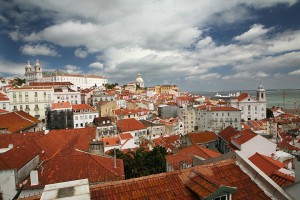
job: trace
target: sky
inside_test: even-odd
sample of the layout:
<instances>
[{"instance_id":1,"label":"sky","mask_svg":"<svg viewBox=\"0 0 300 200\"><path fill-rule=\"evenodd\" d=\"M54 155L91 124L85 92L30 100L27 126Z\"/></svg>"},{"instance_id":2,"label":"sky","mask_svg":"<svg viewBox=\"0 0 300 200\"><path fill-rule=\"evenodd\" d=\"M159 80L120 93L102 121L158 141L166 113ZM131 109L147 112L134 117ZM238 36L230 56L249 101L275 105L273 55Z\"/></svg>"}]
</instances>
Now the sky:
<instances>
[{"instance_id":1,"label":"sky","mask_svg":"<svg viewBox=\"0 0 300 200\"><path fill-rule=\"evenodd\" d=\"M70 73L103 75L108 78L109 83L117 83L123 85L134 81L140 72L146 87L158 85L175 84L183 91L255 90L261 82L266 89L300 89L300 2L296 0L186 0L88 0L0 0L0 77L16 76L23 77L28 59L33 66L38 58L44 71L62 70Z\"/></svg>"}]
</instances>

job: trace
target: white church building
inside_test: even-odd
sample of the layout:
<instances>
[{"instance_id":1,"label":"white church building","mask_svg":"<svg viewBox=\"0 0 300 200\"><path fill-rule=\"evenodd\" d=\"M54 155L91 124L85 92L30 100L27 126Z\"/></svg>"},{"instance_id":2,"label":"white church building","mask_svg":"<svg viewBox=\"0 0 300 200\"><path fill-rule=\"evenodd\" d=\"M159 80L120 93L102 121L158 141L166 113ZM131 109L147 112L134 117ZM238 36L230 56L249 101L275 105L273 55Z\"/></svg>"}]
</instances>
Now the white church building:
<instances>
[{"instance_id":1,"label":"white church building","mask_svg":"<svg viewBox=\"0 0 300 200\"><path fill-rule=\"evenodd\" d=\"M241 93L238 97L230 99L230 105L235 108L241 110L241 119L245 121L252 120L258 120L266 118L266 92L261 83L256 91L256 97L251 96L249 93Z\"/></svg>"},{"instance_id":2,"label":"white church building","mask_svg":"<svg viewBox=\"0 0 300 200\"><path fill-rule=\"evenodd\" d=\"M42 66L37 58L35 66L31 66L29 60L27 65L25 68L25 75L24 73L26 83L28 84L34 82L69 82L81 89L84 89L94 87L100 87L100 88L104 87L104 85L108 83L108 79L106 77L102 76L93 75L79 74L71 74L65 73L58 71L47 76L43 76L42 70Z\"/></svg>"}]
</instances>

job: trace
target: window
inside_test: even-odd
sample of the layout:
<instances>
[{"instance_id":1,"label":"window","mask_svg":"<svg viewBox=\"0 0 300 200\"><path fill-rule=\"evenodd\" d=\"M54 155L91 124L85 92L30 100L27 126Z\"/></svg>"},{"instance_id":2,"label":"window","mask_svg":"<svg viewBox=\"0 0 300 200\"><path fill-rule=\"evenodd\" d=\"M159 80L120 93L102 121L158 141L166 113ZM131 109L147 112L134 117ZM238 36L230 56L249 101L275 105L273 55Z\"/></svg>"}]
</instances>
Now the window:
<instances>
[{"instance_id":1,"label":"window","mask_svg":"<svg viewBox=\"0 0 300 200\"><path fill-rule=\"evenodd\" d=\"M13 92L13 98L16 98L16 92Z\"/></svg>"},{"instance_id":2,"label":"window","mask_svg":"<svg viewBox=\"0 0 300 200\"><path fill-rule=\"evenodd\" d=\"M78 116L75 116L75 120L78 120Z\"/></svg>"},{"instance_id":3,"label":"window","mask_svg":"<svg viewBox=\"0 0 300 200\"><path fill-rule=\"evenodd\" d=\"M225 200L230 199L226 197L228 196L226 195L222 196L221 196L214 199L215 200ZM229 193L229 195L230 195L230 194Z\"/></svg>"},{"instance_id":4,"label":"window","mask_svg":"<svg viewBox=\"0 0 300 200\"><path fill-rule=\"evenodd\" d=\"M248 111L252 110L251 109L251 105L248 105Z\"/></svg>"},{"instance_id":5,"label":"window","mask_svg":"<svg viewBox=\"0 0 300 200\"><path fill-rule=\"evenodd\" d=\"M38 97L38 93L36 92L35 91L35 96L33 97Z\"/></svg>"},{"instance_id":6,"label":"window","mask_svg":"<svg viewBox=\"0 0 300 200\"><path fill-rule=\"evenodd\" d=\"M83 127L83 123L81 123L80 126Z\"/></svg>"},{"instance_id":7,"label":"window","mask_svg":"<svg viewBox=\"0 0 300 200\"><path fill-rule=\"evenodd\" d=\"M6 104L4 102L2 105L3 110L4 109L6 109Z\"/></svg>"},{"instance_id":8,"label":"window","mask_svg":"<svg viewBox=\"0 0 300 200\"><path fill-rule=\"evenodd\" d=\"M25 92L25 98L28 98L28 92Z\"/></svg>"},{"instance_id":9,"label":"window","mask_svg":"<svg viewBox=\"0 0 300 200\"><path fill-rule=\"evenodd\" d=\"M76 127L78 127L78 124L76 124Z\"/></svg>"}]
</instances>

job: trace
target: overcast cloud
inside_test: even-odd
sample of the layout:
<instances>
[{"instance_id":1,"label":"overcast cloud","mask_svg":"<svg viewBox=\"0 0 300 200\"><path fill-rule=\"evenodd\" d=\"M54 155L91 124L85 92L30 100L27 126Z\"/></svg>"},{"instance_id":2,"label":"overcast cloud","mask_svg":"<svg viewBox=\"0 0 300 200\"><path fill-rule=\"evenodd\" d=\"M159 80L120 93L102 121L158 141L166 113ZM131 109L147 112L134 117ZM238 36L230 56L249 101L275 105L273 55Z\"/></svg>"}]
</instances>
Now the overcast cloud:
<instances>
[{"instance_id":1,"label":"overcast cloud","mask_svg":"<svg viewBox=\"0 0 300 200\"><path fill-rule=\"evenodd\" d=\"M167 83L176 84L184 90L194 91L201 90L213 90L253 88L257 86L257 80L262 80L267 88L286 87L299 84L300 52L300 38L299 21L287 29L282 29L280 24L269 25L262 15L254 14L263 9L273 9L279 6L284 10L292 9L295 5L300 4L295 0L271 0L239 1L230 0L204 1L193 0L133 1L115 0L111 1L49 0L42 1L30 0L26 1L18 0L4 2L1 9L0 21L5 23L3 33L9 42L21 44L17 53L33 57L44 56L39 60L47 64L46 68L54 68L58 66L69 72L101 74L107 76L110 82L125 84L134 80L139 72L148 86ZM7 56L1 55L0 63L8 66L12 63L19 67L20 63ZM23 74L25 69L12 70L2 65L0 69L9 74ZM225 41L226 34L232 34ZM279 83L283 80L287 80L284 84ZM8 25L13 20L13 25ZM240 30L235 32L230 29Z\"/></svg>"}]
</instances>

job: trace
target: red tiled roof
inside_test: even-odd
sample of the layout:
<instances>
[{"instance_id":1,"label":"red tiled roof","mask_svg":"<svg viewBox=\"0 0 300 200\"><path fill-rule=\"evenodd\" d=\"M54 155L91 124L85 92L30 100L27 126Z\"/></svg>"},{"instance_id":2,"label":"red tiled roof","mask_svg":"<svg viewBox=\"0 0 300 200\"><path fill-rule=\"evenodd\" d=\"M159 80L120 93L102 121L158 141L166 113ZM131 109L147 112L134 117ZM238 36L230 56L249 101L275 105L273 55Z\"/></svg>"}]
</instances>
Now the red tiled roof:
<instances>
[{"instance_id":1,"label":"red tiled roof","mask_svg":"<svg viewBox=\"0 0 300 200\"><path fill-rule=\"evenodd\" d=\"M83 110L87 110L96 111L94 108L87 104L73 104L72 106L72 110L76 111Z\"/></svg>"},{"instance_id":2,"label":"red tiled roof","mask_svg":"<svg viewBox=\"0 0 300 200\"><path fill-rule=\"evenodd\" d=\"M81 179L87 178L90 183L95 183L120 180L124 179L124 169L123 162L120 158L116 160L116 168L114 168L114 162L113 158L109 157L99 156L90 154L83 152L76 152L67 155L61 154L56 156L50 160L42 164L38 169L39 185L34 186L30 186L30 178L25 187L26 189L31 188L39 188L45 186L46 184L50 184Z\"/></svg>"},{"instance_id":3,"label":"red tiled roof","mask_svg":"<svg viewBox=\"0 0 300 200\"><path fill-rule=\"evenodd\" d=\"M31 160L38 155L41 151L41 150L37 148L34 144L27 143L20 146L15 146L10 150L7 151L7 152L0 154L0 170L15 169L19 170L20 169L24 166Z\"/></svg>"},{"instance_id":4,"label":"red tiled roof","mask_svg":"<svg viewBox=\"0 0 300 200\"><path fill-rule=\"evenodd\" d=\"M115 115L119 115L118 116L122 114L123 115L131 115L133 114L142 115L143 112L145 116L147 114L151 111L148 109L116 109L118 110L114 110Z\"/></svg>"},{"instance_id":5,"label":"red tiled roof","mask_svg":"<svg viewBox=\"0 0 300 200\"><path fill-rule=\"evenodd\" d=\"M2 109L0 109L0 113L8 113L9 111Z\"/></svg>"},{"instance_id":6,"label":"red tiled roof","mask_svg":"<svg viewBox=\"0 0 300 200\"><path fill-rule=\"evenodd\" d=\"M120 181L111 183L99 184L100 185L91 186L90 190L91 194L91 199L94 200L101 199L105 200L112 199L120 199L124 200L131 199L162 199L166 200L185 199L189 199L196 200L197 198L187 189L177 173L162 173L164 174L153 175L145 177L130 179L124 181Z\"/></svg>"},{"instance_id":7,"label":"red tiled roof","mask_svg":"<svg viewBox=\"0 0 300 200\"><path fill-rule=\"evenodd\" d=\"M281 173L283 172L278 171L279 169L284 168L284 164L278 161L271 158L258 153L255 154L248 159L259 168L268 176L281 187L286 186L290 184L295 182L295 177L293 177L287 174Z\"/></svg>"},{"instance_id":8,"label":"red tiled roof","mask_svg":"<svg viewBox=\"0 0 300 200\"><path fill-rule=\"evenodd\" d=\"M239 101L245 100L244 99L249 97L249 94L247 93L242 93L237 97L235 98Z\"/></svg>"},{"instance_id":9,"label":"red tiled roof","mask_svg":"<svg viewBox=\"0 0 300 200\"><path fill-rule=\"evenodd\" d=\"M238 131L233 128L232 126L229 126L227 127L221 131L220 131L219 135L222 139L228 143L231 143L231 137L232 137L238 134Z\"/></svg>"},{"instance_id":10,"label":"red tiled roof","mask_svg":"<svg viewBox=\"0 0 300 200\"><path fill-rule=\"evenodd\" d=\"M236 188L224 186L218 181L213 179L213 178L200 173L196 171L192 171L190 176L188 180L185 183L188 188L197 194L200 199L211 199L211 196L216 195L217 195L221 192L228 193L226 192L232 193L232 194L236 192Z\"/></svg>"},{"instance_id":11,"label":"red tiled roof","mask_svg":"<svg viewBox=\"0 0 300 200\"><path fill-rule=\"evenodd\" d=\"M33 82L28 85L33 86L65 86L74 85L73 83L69 82Z\"/></svg>"},{"instance_id":12,"label":"red tiled roof","mask_svg":"<svg viewBox=\"0 0 300 200\"><path fill-rule=\"evenodd\" d=\"M0 128L7 128L9 132L14 133L21 132L19 131L25 130L36 125L41 122L41 121L22 111L15 111L17 112L13 112L5 113L0 115Z\"/></svg>"},{"instance_id":13,"label":"red tiled roof","mask_svg":"<svg viewBox=\"0 0 300 200\"><path fill-rule=\"evenodd\" d=\"M206 148L198 145L193 145L179 150L178 154L168 155L166 157L167 162L176 170L180 168L180 162L183 162L190 165L192 164L192 160L194 156L198 156L204 159L207 159L219 156L221 155L220 153Z\"/></svg>"},{"instance_id":14,"label":"red tiled roof","mask_svg":"<svg viewBox=\"0 0 300 200\"><path fill-rule=\"evenodd\" d=\"M236 135L231 137L231 140L235 142L240 145L248 141L254 137L258 135L250 130L243 130L241 131Z\"/></svg>"},{"instance_id":15,"label":"red tiled roof","mask_svg":"<svg viewBox=\"0 0 300 200\"><path fill-rule=\"evenodd\" d=\"M120 145L120 141L119 137L111 137L107 138L102 138L102 139L104 146L115 146Z\"/></svg>"},{"instance_id":16,"label":"red tiled roof","mask_svg":"<svg viewBox=\"0 0 300 200\"><path fill-rule=\"evenodd\" d=\"M130 119L125 119L119 120L117 121L117 125L118 129L122 131L123 132L135 131L136 130L146 129L146 126L145 126L140 122L137 120L133 118L128 118Z\"/></svg>"},{"instance_id":17,"label":"red tiled roof","mask_svg":"<svg viewBox=\"0 0 300 200\"><path fill-rule=\"evenodd\" d=\"M245 122L243 122L242 125L243 125L243 129L246 129L251 130L251 127Z\"/></svg>"},{"instance_id":18,"label":"red tiled roof","mask_svg":"<svg viewBox=\"0 0 300 200\"><path fill-rule=\"evenodd\" d=\"M71 109L72 107L70 102L63 102L59 103L52 103L52 109Z\"/></svg>"},{"instance_id":19,"label":"red tiled roof","mask_svg":"<svg viewBox=\"0 0 300 200\"><path fill-rule=\"evenodd\" d=\"M0 101L9 101L9 98L3 94L0 93Z\"/></svg>"},{"instance_id":20,"label":"red tiled roof","mask_svg":"<svg viewBox=\"0 0 300 200\"><path fill-rule=\"evenodd\" d=\"M119 136L121 140L124 140L133 138L131 134L129 133L122 133L124 134L120 134Z\"/></svg>"},{"instance_id":21,"label":"red tiled roof","mask_svg":"<svg viewBox=\"0 0 300 200\"><path fill-rule=\"evenodd\" d=\"M72 129L52 130L47 134L45 136L35 139L36 144L45 152L42 155L42 159L45 160L49 159L59 154L60 153L69 154L73 152L77 149L84 151L88 151L89 147L89 142L95 138L96 132L96 127L90 127L92 128Z\"/></svg>"},{"instance_id":22,"label":"red tiled roof","mask_svg":"<svg viewBox=\"0 0 300 200\"><path fill-rule=\"evenodd\" d=\"M276 171L272 173L269 177L280 186L283 187L290 185L294 183L295 183L295 177L285 174L279 171Z\"/></svg>"},{"instance_id":23,"label":"red tiled roof","mask_svg":"<svg viewBox=\"0 0 300 200\"><path fill-rule=\"evenodd\" d=\"M176 142L179 141L179 135L172 135L170 136L164 137L162 136L153 140L153 142L156 144L154 145L158 145L171 149L173 149Z\"/></svg>"},{"instance_id":24,"label":"red tiled roof","mask_svg":"<svg viewBox=\"0 0 300 200\"><path fill-rule=\"evenodd\" d=\"M239 111L239 109L233 107L225 106L212 106L211 109L211 111Z\"/></svg>"},{"instance_id":25,"label":"red tiled roof","mask_svg":"<svg viewBox=\"0 0 300 200\"><path fill-rule=\"evenodd\" d=\"M9 144L11 144L15 147L21 146L25 144L26 143L34 143L35 140L40 137L44 136L44 132L40 131L38 132L32 132L20 133L4 134L0 134L0 148L7 148Z\"/></svg>"},{"instance_id":26,"label":"red tiled roof","mask_svg":"<svg viewBox=\"0 0 300 200\"><path fill-rule=\"evenodd\" d=\"M212 141L216 141L217 139L217 137L215 133L214 132L206 131L205 132L195 133L190 133L189 136L191 140L192 143L195 144L204 144Z\"/></svg>"},{"instance_id":27,"label":"red tiled roof","mask_svg":"<svg viewBox=\"0 0 300 200\"><path fill-rule=\"evenodd\" d=\"M258 153L255 153L254 155L249 158L249 160L259 168L266 174L269 176L272 172L277 171L281 168L284 168L284 164L276 160L274 160L271 158Z\"/></svg>"},{"instance_id":28,"label":"red tiled roof","mask_svg":"<svg viewBox=\"0 0 300 200\"><path fill-rule=\"evenodd\" d=\"M109 183L99 184L90 187L91 197L92 200L101 199L164 199L168 200L173 199L185 199L190 200L199 199L193 191L187 188L186 182L191 179L191 174L197 173L198 174L202 174L206 181L198 184L201 186L208 187L205 183L214 181L211 180L217 180L222 185L226 185L232 187L237 188L236 192L232 194L232 199L236 200L253 199L272 199L266 195L263 190L258 187L254 181L235 164L235 159L229 159L210 164L202 165L187 169L164 173L143 177ZM204 192L201 189L199 192Z\"/></svg>"}]
</instances>

